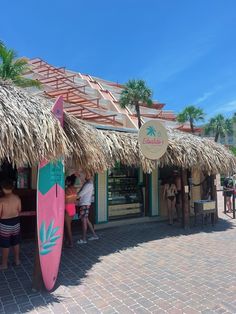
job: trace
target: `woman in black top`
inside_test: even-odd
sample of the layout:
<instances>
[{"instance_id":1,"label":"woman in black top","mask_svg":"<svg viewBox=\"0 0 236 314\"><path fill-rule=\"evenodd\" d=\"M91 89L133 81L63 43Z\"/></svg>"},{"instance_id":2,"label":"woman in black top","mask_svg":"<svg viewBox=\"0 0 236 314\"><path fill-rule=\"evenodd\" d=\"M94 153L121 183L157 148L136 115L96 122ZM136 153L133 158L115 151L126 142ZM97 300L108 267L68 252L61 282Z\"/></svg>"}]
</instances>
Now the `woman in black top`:
<instances>
[{"instance_id":1,"label":"woman in black top","mask_svg":"<svg viewBox=\"0 0 236 314\"><path fill-rule=\"evenodd\" d=\"M227 212L232 212L232 201L231 199L234 192L234 182L232 178L231 177L227 177L224 181L224 193L226 197L226 204L228 209Z\"/></svg>"}]
</instances>

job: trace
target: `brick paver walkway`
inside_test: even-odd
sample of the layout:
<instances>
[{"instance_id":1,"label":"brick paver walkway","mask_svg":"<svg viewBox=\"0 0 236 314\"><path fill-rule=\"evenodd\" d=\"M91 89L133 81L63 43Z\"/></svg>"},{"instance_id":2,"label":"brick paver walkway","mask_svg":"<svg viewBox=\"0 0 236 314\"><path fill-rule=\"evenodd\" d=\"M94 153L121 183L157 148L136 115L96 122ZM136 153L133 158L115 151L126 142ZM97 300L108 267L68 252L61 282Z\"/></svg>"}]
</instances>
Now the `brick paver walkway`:
<instances>
[{"instance_id":1,"label":"brick paver walkway","mask_svg":"<svg viewBox=\"0 0 236 314\"><path fill-rule=\"evenodd\" d=\"M58 287L51 293L32 293L30 279L32 272L33 253L34 247L32 243L24 244L22 250L22 266L15 268L10 267L8 271L0 272L0 313L96 313L236 313L236 225L231 219L223 217L216 226L193 227L188 231L183 231L177 226L173 228L162 223L150 223L127 226L105 230L98 232L100 239L79 247L64 250L58 283Z\"/></svg>"}]
</instances>

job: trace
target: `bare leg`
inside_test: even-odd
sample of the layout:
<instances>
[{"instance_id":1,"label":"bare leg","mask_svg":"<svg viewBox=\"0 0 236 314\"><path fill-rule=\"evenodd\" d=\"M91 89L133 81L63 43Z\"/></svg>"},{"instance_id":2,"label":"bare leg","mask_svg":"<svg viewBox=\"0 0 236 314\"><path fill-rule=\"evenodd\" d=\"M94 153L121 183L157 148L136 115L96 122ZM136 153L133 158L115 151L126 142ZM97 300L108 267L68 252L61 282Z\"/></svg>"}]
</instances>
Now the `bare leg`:
<instances>
[{"instance_id":1,"label":"bare leg","mask_svg":"<svg viewBox=\"0 0 236 314\"><path fill-rule=\"evenodd\" d=\"M20 257L19 259L20 253L20 246L19 244L14 246L13 247L14 261L16 266L20 265Z\"/></svg>"},{"instance_id":2,"label":"bare leg","mask_svg":"<svg viewBox=\"0 0 236 314\"><path fill-rule=\"evenodd\" d=\"M3 270L8 268L8 262L9 248L2 248L2 264L0 266L0 270Z\"/></svg>"},{"instance_id":3,"label":"bare leg","mask_svg":"<svg viewBox=\"0 0 236 314\"><path fill-rule=\"evenodd\" d=\"M177 220L179 223L180 219L180 213L181 207L180 196L180 192L177 193L179 193L176 198L176 208Z\"/></svg>"},{"instance_id":4,"label":"bare leg","mask_svg":"<svg viewBox=\"0 0 236 314\"><path fill-rule=\"evenodd\" d=\"M83 241L86 241L87 230L88 224L88 218L87 217L83 217L82 220L82 227L83 231L82 229L83 233Z\"/></svg>"},{"instance_id":5,"label":"bare leg","mask_svg":"<svg viewBox=\"0 0 236 314\"><path fill-rule=\"evenodd\" d=\"M94 237L96 237L97 236L95 232L92 224L88 218L87 222L89 230L90 230Z\"/></svg>"},{"instance_id":6,"label":"bare leg","mask_svg":"<svg viewBox=\"0 0 236 314\"><path fill-rule=\"evenodd\" d=\"M227 211L228 213L229 211L229 197L227 195L226 199Z\"/></svg>"},{"instance_id":7,"label":"bare leg","mask_svg":"<svg viewBox=\"0 0 236 314\"><path fill-rule=\"evenodd\" d=\"M71 227L72 219L74 217L69 216L67 212L65 214L65 221L67 233L68 241L68 246L71 247L73 246L72 233Z\"/></svg>"},{"instance_id":8,"label":"bare leg","mask_svg":"<svg viewBox=\"0 0 236 314\"><path fill-rule=\"evenodd\" d=\"M174 200L172 202L172 221L174 217L174 212L176 211L177 213L176 206L176 198L174 198Z\"/></svg>"},{"instance_id":9,"label":"bare leg","mask_svg":"<svg viewBox=\"0 0 236 314\"><path fill-rule=\"evenodd\" d=\"M231 203L231 197L228 196L227 199L227 206L228 212L231 212L232 208Z\"/></svg>"},{"instance_id":10,"label":"bare leg","mask_svg":"<svg viewBox=\"0 0 236 314\"><path fill-rule=\"evenodd\" d=\"M171 205L172 202L168 199L167 200L168 212L169 224L173 224L172 207L172 203Z\"/></svg>"},{"instance_id":11,"label":"bare leg","mask_svg":"<svg viewBox=\"0 0 236 314\"><path fill-rule=\"evenodd\" d=\"M229 199L229 210L231 213L232 209L232 205L231 196Z\"/></svg>"}]
</instances>

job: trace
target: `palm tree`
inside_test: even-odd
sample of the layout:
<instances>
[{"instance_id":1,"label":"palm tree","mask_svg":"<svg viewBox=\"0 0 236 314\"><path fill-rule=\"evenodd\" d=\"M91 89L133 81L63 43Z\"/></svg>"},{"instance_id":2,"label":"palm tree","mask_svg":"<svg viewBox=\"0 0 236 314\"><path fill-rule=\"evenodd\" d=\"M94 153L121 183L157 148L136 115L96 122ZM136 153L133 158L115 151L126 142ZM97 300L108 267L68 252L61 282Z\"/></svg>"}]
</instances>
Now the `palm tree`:
<instances>
[{"instance_id":1,"label":"palm tree","mask_svg":"<svg viewBox=\"0 0 236 314\"><path fill-rule=\"evenodd\" d=\"M203 110L194 106L187 106L182 112L177 115L177 121L181 123L184 123L188 121L190 124L191 132L194 133L194 127L195 122L204 120L204 114Z\"/></svg>"},{"instance_id":2,"label":"palm tree","mask_svg":"<svg viewBox=\"0 0 236 314\"><path fill-rule=\"evenodd\" d=\"M142 104L146 104L149 106L153 105L152 104L152 99L151 101L152 91L146 85L145 81L143 80L129 80L125 85L124 89L122 91L121 96L119 102L121 107L124 108L129 107L133 107L135 110L137 115L138 121L138 127L140 128L142 124L141 122L140 107L138 107Z\"/></svg>"},{"instance_id":3,"label":"palm tree","mask_svg":"<svg viewBox=\"0 0 236 314\"><path fill-rule=\"evenodd\" d=\"M215 133L214 134L214 141L217 142L219 138L219 136L224 137L226 136L226 134L232 133L233 129L232 123L232 119L227 119L221 114L219 114L214 117L210 119L209 123L206 125L205 129L205 133L208 134L211 132Z\"/></svg>"},{"instance_id":4,"label":"palm tree","mask_svg":"<svg viewBox=\"0 0 236 314\"><path fill-rule=\"evenodd\" d=\"M0 41L0 78L3 80L10 80L16 85L23 87L38 87L38 89L41 85L39 81L23 77L23 76L29 69L27 59L23 58L17 58L17 54L16 53L13 49L9 49L5 46L3 42Z\"/></svg>"}]
</instances>

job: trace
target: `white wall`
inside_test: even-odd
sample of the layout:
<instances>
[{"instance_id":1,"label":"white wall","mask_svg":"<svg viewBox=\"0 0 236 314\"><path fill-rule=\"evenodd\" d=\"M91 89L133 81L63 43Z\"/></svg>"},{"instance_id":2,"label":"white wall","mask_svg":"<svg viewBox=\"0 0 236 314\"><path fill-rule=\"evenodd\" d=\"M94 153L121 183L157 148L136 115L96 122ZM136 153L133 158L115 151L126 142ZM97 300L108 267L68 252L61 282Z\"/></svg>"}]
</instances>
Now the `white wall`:
<instances>
[{"instance_id":1,"label":"white wall","mask_svg":"<svg viewBox=\"0 0 236 314\"><path fill-rule=\"evenodd\" d=\"M97 192L97 216L96 214L97 219L96 223L103 223L108 221L107 204L107 173L106 171L102 173L99 173L97 176L97 188L96 186Z\"/></svg>"}]
</instances>

